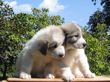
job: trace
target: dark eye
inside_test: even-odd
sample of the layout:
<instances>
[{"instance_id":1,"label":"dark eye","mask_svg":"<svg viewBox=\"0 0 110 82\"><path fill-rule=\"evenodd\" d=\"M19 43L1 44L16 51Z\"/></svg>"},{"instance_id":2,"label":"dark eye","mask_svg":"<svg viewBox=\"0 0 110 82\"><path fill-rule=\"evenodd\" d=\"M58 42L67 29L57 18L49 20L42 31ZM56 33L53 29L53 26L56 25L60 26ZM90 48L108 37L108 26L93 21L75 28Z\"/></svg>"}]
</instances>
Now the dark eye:
<instances>
[{"instance_id":1,"label":"dark eye","mask_svg":"<svg viewBox=\"0 0 110 82\"><path fill-rule=\"evenodd\" d=\"M55 44L51 46L53 47L51 48L56 48L57 46L57 44Z\"/></svg>"},{"instance_id":2,"label":"dark eye","mask_svg":"<svg viewBox=\"0 0 110 82\"><path fill-rule=\"evenodd\" d=\"M74 35L74 37L78 37L80 35Z\"/></svg>"},{"instance_id":3,"label":"dark eye","mask_svg":"<svg viewBox=\"0 0 110 82\"><path fill-rule=\"evenodd\" d=\"M57 44L56 43L52 43L54 44L51 44L49 48L52 49L53 49L57 48Z\"/></svg>"}]
</instances>

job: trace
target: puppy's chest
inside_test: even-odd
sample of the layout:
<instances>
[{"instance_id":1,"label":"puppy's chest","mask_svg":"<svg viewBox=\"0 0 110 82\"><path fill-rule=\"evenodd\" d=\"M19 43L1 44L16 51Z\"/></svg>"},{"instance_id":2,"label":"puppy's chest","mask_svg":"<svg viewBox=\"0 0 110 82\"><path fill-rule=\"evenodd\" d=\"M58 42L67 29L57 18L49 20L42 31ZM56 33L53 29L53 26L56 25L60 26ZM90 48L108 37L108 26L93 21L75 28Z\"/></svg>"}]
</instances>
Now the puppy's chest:
<instances>
[{"instance_id":1,"label":"puppy's chest","mask_svg":"<svg viewBox=\"0 0 110 82\"><path fill-rule=\"evenodd\" d=\"M80 58L78 54L74 52L70 52L66 53L66 55L63 61L68 65L71 66L73 66L73 64L77 64L79 60L79 58Z\"/></svg>"},{"instance_id":2,"label":"puppy's chest","mask_svg":"<svg viewBox=\"0 0 110 82\"><path fill-rule=\"evenodd\" d=\"M33 66L34 70L38 71L42 71L50 60L49 60L44 56L36 56L33 61Z\"/></svg>"}]
</instances>

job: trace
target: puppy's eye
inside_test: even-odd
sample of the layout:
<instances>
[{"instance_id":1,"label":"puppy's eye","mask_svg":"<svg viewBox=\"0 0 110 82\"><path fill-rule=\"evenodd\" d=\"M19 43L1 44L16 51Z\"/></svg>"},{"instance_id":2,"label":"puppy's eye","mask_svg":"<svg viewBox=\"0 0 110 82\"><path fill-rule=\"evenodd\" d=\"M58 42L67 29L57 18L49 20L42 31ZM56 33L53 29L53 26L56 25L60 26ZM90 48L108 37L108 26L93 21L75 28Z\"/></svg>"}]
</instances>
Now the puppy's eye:
<instances>
[{"instance_id":1,"label":"puppy's eye","mask_svg":"<svg viewBox=\"0 0 110 82\"><path fill-rule=\"evenodd\" d=\"M58 47L57 46L57 44L55 44L51 47L54 48Z\"/></svg>"},{"instance_id":2,"label":"puppy's eye","mask_svg":"<svg viewBox=\"0 0 110 82\"><path fill-rule=\"evenodd\" d=\"M52 49L53 49L57 48L57 44L51 44L49 48Z\"/></svg>"},{"instance_id":3,"label":"puppy's eye","mask_svg":"<svg viewBox=\"0 0 110 82\"><path fill-rule=\"evenodd\" d=\"M80 35L74 35L74 37L78 37Z\"/></svg>"}]
</instances>

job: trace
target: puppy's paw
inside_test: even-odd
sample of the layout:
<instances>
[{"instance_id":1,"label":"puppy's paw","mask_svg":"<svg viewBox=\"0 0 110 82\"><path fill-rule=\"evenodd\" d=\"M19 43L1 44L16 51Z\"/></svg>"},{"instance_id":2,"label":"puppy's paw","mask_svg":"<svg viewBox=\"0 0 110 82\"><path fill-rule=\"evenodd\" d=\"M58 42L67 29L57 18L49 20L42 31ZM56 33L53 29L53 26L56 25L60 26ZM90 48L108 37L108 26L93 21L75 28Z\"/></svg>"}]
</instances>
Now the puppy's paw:
<instances>
[{"instance_id":1,"label":"puppy's paw","mask_svg":"<svg viewBox=\"0 0 110 82\"><path fill-rule=\"evenodd\" d=\"M93 73L88 73L84 76L87 78L95 78L97 76Z\"/></svg>"},{"instance_id":2,"label":"puppy's paw","mask_svg":"<svg viewBox=\"0 0 110 82\"><path fill-rule=\"evenodd\" d=\"M20 73L20 78L25 79L30 79L31 77L31 75L27 73L23 72Z\"/></svg>"},{"instance_id":3,"label":"puppy's paw","mask_svg":"<svg viewBox=\"0 0 110 82\"><path fill-rule=\"evenodd\" d=\"M56 77L52 74L49 74L45 77L49 79L54 79Z\"/></svg>"},{"instance_id":4,"label":"puppy's paw","mask_svg":"<svg viewBox=\"0 0 110 82\"><path fill-rule=\"evenodd\" d=\"M19 73L15 73L14 77L17 78L19 78Z\"/></svg>"},{"instance_id":5,"label":"puppy's paw","mask_svg":"<svg viewBox=\"0 0 110 82\"><path fill-rule=\"evenodd\" d=\"M83 78L84 77L83 74L75 74L75 77L78 78Z\"/></svg>"},{"instance_id":6,"label":"puppy's paw","mask_svg":"<svg viewBox=\"0 0 110 82\"><path fill-rule=\"evenodd\" d=\"M62 79L67 82L73 81L72 80L76 77L71 73L65 72L67 73L62 74Z\"/></svg>"}]
</instances>

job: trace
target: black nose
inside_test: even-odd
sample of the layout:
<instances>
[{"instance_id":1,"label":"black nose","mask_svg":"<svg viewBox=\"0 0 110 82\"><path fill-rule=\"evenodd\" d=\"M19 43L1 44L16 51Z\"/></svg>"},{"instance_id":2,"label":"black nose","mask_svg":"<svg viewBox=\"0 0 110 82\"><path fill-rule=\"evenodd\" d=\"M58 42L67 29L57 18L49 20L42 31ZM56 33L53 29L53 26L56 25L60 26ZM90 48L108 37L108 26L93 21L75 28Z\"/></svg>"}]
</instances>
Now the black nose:
<instances>
[{"instance_id":1,"label":"black nose","mask_svg":"<svg viewBox=\"0 0 110 82\"><path fill-rule=\"evenodd\" d=\"M86 43L83 43L83 47L86 47Z\"/></svg>"},{"instance_id":2,"label":"black nose","mask_svg":"<svg viewBox=\"0 0 110 82\"><path fill-rule=\"evenodd\" d=\"M59 57L63 57L64 55L63 54L59 54Z\"/></svg>"}]
</instances>

